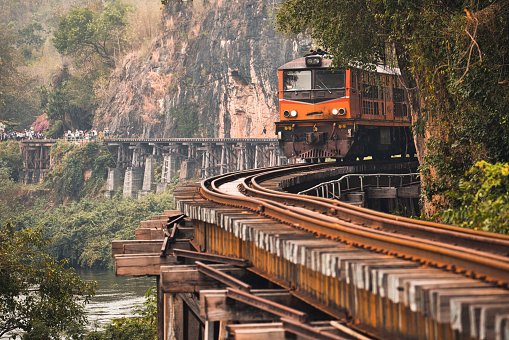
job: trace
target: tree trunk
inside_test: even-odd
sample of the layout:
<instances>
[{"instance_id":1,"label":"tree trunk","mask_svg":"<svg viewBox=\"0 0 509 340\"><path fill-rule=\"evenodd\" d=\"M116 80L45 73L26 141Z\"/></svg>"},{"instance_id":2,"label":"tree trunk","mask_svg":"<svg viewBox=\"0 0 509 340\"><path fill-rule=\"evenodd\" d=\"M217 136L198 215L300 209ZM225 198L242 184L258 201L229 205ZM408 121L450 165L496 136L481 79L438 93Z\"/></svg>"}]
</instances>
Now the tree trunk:
<instances>
[{"instance_id":1,"label":"tree trunk","mask_svg":"<svg viewBox=\"0 0 509 340\"><path fill-rule=\"evenodd\" d=\"M419 85L419 79L414 76L408 69L410 66L404 54L401 53L402 49L396 45L396 54L399 68L401 72L401 80L407 91L412 124L416 125L422 119L422 108L424 108L424 100L420 94ZM414 131L414 140L419 164L423 165L426 152L426 144L429 137L429 125L427 124L418 131ZM430 216L432 213L432 208L430 202L426 199L424 199L423 207L423 211L426 216Z\"/></svg>"}]
</instances>

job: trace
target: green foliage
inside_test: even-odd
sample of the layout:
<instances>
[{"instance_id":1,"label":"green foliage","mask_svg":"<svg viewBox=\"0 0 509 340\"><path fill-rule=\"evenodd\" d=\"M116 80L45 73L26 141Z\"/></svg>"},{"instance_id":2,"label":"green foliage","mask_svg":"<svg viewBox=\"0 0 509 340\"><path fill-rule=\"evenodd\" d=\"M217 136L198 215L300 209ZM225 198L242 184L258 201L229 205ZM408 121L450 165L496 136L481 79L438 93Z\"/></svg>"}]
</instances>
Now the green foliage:
<instances>
[{"instance_id":1,"label":"green foliage","mask_svg":"<svg viewBox=\"0 0 509 340\"><path fill-rule=\"evenodd\" d=\"M474 229L499 233L509 234L509 163L500 163L492 164L482 161L471 168L460 181L459 188L459 192L448 192L449 195L455 199L455 204L453 208L450 208L438 214L447 223L457 225Z\"/></svg>"},{"instance_id":2,"label":"green foliage","mask_svg":"<svg viewBox=\"0 0 509 340\"><path fill-rule=\"evenodd\" d=\"M185 138L192 137L196 136L198 129L198 105L195 103L187 103L183 105L172 109L171 108L170 115L175 118L176 123L179 133L179 137Z\"/></svg>"},{"instance_id":3,"label":"green foliage","mask_svg":"<svg viewBox=\"0 0 509 340\"><path fill-rule=\"evenodd\" d=\"M21 184L14 182L18 180L19 172L22 168L22 160L19 145L17 142L12 141L0 143L0 197L4 199L0 199L0 224L4 224L13 216L14 216L23 209L25 203L27 203L26 190Z\"/></svg>"},{"instance_id":4,"label":"green foliage","mask_svg":"<svg viewBox=\"0 0 509 340\"><path fill-rule=\"evenodd\" d=\"M23 210L23 205L26 201L26 192L22 186L22 185L15 182L9 178L9 173L6 167L0 167L0 197L9 199L0 199L0 224L5 224L9 219L14 217Z\"/></svg>"},{"instance_id":5,"label":"green foliage","mask_svg":"<svg viewBox=\"0 0 509 340\"><path fill-rule=\"evenodd\" d=\"M45 34L43 27L40 22L33 22L24 26L22 29L18 30L16 45L20 49L22 54L25 59L31 59L33 56L33 52L39 50L46 38L40 34Z\"/></svg>"},{"instance_id":6,"label":"green foliage","mask_svg":"<svg viewBox=\"0 0 509 340\"><path fill-rule=\"evenodd\" d=\"M114 58L122 53L122 49L126 43L125 34L128 23L128 19L127 15L132 8L128 5L124 4L120 1L115 1L106 5L102 11L95 11L89 6L71 9L67 15L63 15L60 19L57 31L54 32L55 39L53 41L56 48L61 54L72 56L78 60L83 61L90 57L90 55L98 55L104 63L110 67L114 67L115 63Z\"/></svg>"},{"instance_id":7,"label":"green foliage","mask_svg":"<svg viewBox=\"0 0 509 340\"><path fill-rule=\"evenodd\" d=\"M46 100L46 106L47 116L52 123L47 135L56 138L61 138L66 130L89 130L92 126L93 112L96 106L97 101L94 91L94 83L101 76L89 73L69 75L67 67L64 67L58 76L54 78L53 90L49 91L45 88L41 88L41 94Z\"/></svg>"},{"instance_id":8,"label":"green foliage","mask_svg":"<svg viewBox=\"0 0 509 340\"><path fill-rule=\"evenodd\" d=\"M44 251L47 244L40 229L25 229L17 231L11 224L0 225L0 337L9 331L19 334L25 339L59 339L63 336L74 337L82 330L86 320L84 306L95 293L93 284L82 281L73 269L67 269L65 261L60 262L55 260Z\"/></svg>"},{"instance_id":9,"label":"green foliage","mask_svg":"<svg viewBox=\"0 0 509 340\"><path fill-rule=\"evenodd\" d=\"M4 120L19 124L30 125L34 116L37 114L38 103L34 92L29 89L32 80L30 76L19 72L18 68L22 65L18 52L14 49L15 39L15 35L11 30L0 24L0 120Z\"/></svg>"},{"instance_id":10,"label":"green foliage","mask_svg":"<svg viewBox=\"0 0 509 340\"><path fill-rule=\"evenodd\" d=\"M484 0L476 2L432 1L366 0L353 2L344 0L285 0L277 16L278 27L285 33L297 33L303 31L310 33L317 44L333 55L336 66L371 63L383 60L390 65L398 65L401 71L401 80L409 92L410 105L415 131L429 139L426 146L422 143L416 146L427 155L421 158L421 171L423 175L423 188L426 196L430 201L444 204L443 195L447 190L456 190L458 185L456 178L481 159L493 162L509 162L509 67L506 62L509 58L509 2Z\"/></svg>"},{"instance_id":11,"label":"green foliage","mask_svg":"<svg viewBox=\"0 0 509 340\"><path fill-rule=\"evenodd\" d=\"M157 194L150 194L140 200L116 198L110 199L99 197L94 198L88 197L83 198L78 202L73 202L49 208L45 200L40 200L31 208L19 213L13 221L21 228L33 225L41 225L44 229L46 234L54 240L54 246L48 251L55 257L59 259L67 258L72 266L86 268L112 268L111 240L134 239L134 230L139 227L140 221L148 219L152 215L160 214L164 210L173 208L172 191L167 191Z\"/></svg>"},{"instance_id":12,"label":"green foliage","mask_svg":"<svg viewBox=\"0 0 509 340\"><path fill-rule=\"evenodd\" d=\"M0 143L0 169L2 169L7 173L9 178L15 181L17 181L19 177L19 172L23 167L22 158L19 143L12 141Z\"/></svg>"},{"instance_id":13,"label":"green foliage","mask_svg":"<svg viewBox=\"0 0 509 340\"><path fill-rule=\"evenodd\" d=\"M149 289L145 296L145 301L143 307L137 307L133 308L133 311L140 316L131 318L125 317L119 319L115 319L111 324L107 326L103 332L90 332L83 340L105 340L109 339L122 340L129 340L133 339L146 340L153 340L157 339L157 307L156 303L157 293L155 285Z\"/></svg>"},{"instance_id":14,"label":"green foliage","mask_svg":"<svg viewBox=\"0 0 509 340\"><path fill-rule=\"evenodd\" d=\"M114 162L107 148L99 143L87 143L81 146L65 142L59 142L52 147L51 152L52 158L60 160L53 170L48 173L46 180L46 185L54 190L55 195L55 199L60 200L73 199L78 200L83 197L90 196L92 197L97 195L104 184L108 171L108 167L113 166ZM91 173L85 181L85 173L88 169Z\"/></svg>"}]
</instances>

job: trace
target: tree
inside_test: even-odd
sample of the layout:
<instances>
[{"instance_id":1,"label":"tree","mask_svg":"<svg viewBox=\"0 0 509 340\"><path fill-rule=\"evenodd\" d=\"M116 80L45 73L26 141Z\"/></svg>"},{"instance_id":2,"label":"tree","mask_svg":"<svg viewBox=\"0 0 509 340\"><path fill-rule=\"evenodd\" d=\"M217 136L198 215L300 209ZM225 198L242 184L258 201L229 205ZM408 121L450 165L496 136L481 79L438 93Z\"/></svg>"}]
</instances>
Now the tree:
<instances>
[{"instance_id":1,"label":"tree","mask_svg":"<svg viewBox=\"0 0 509 340\"><path fill-rule=\"evenodd\" d=\"M285 0L278 14L277 20L280 30L287 33L309 32L317 44L332 54L336 66L343 67L356 63L371 64L381 61L399 66L403 85L407 88L425 194L429 202L448 203L443 194L449 190L457 190L459 183L457 177L480 159L495 161L507 161L509 157L508 117L509 111L509 68L506 61L509 57L509 1L425 1L373 0L350 1L346 0Z\"/></svg>"},{"instance_id":2,"label":"tree","mask_svg":"<svg viewBox=\"0 0 509 340\"><path fill-rule=\"evenodd\" d=\"M49 122L47 119L47 115L48 114L44 113L43 114L37 117L35 122L31 125L35 133L45 133L46 131L49 127Z\"/></svg>"},{"instance_id":3,"label":"tree","mask_svg":"<svg viewBox=\"0 0 509 340\"><path fill-rule=\"evenodd\" d=\"M17 48L21 50L21 54L27 59L31 59L33 56L33 51L40 49L46 38L45 36L41 36L41 34L46 34L42 26L39 22L33 22L24 26L24 27L18 31L16 42Z\"/></svg>"},{"instance_id":4,"label":"tree","mask_svg":"<svg viewBox=\"0 0 509 340\"><path fill-rule=\"evenodd\" d=\"M21 333L23 339L59 339L63 336L73 337L81 332L86 321L84 306L95 293L94 289L95 285L81 280L74 269L67 269L65 261L59 262L50 257L43 249L49 244L44 239L41 229L27 229L16 231L12 225L0 225L0 337L9 332Z\"/></svg>"},{"instance_id":5,"label":"tree","mask_svg":"<svg viewBox=\"0 0 509 340\"><path fill-rule=\"evenodd\" d=\"M93 86L94 82L88 75L83 76L77 75L69 75L65 66L59 77L53 77L56 84L52 91L46 91L47 101L46 107L47 115L52 124L47 134L58 139L63 135L64 131L77 129L82 130L89 130L92 126L93 113L97 100L95 97Z\"/></svg>"},{"instance_id":6,"label":"tree","mask_svg":"<svg viewBox=\"0 0 509 340\"><path fill-rule=\"evenodd\" d=\"M125 35L128 24L127 15L130 10L130 6L119 1L115 1L105 6L104 11L98 12L95 11L89 6L71 9L68 14L61 17L59 22L57 31L54 32L54 45L61 54L71 56L75 58L79 61L87 60L91 55L98 55L107 66L111 67L115 67L115 57L120 55L123 48L126 42Z\"/></svg>"},{"instance_id":7,"label":"tree","mask_svg":"<svg viewBox=\"0 0 509 340\"><path fill-rule=\"evenodd\" d=\"M18 143L12 141L0 143L0 169L3 169L6 175L6 177L12 180L17 181L19 177L19 171L23 168L23 164L21 152Z\"/></svg>"},{"instance_id":8,"label":"tree","mask_svg":"<svg viewBox=\"0 0 509 340\"><path fill-rule=\"evenodd\" d=\"M20 64L20 59L18 54L14 47L15 36L13 32L3 25L0 25L0 120L3 120L18 124L29 125L33 116L36 115L36 109L37 107L36 98L32 92L30 86L32 79L28 76L18 71L18 67Z\"/></svg>"}]
</instances>

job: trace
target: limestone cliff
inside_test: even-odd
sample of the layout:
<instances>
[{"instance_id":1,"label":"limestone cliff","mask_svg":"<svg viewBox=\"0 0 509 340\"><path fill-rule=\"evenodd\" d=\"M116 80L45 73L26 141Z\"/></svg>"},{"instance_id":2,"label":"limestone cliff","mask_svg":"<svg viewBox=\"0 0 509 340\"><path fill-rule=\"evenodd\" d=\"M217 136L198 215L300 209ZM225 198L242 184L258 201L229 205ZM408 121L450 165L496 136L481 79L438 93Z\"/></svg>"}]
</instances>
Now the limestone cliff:
<instances>
[{"instance_id":1,"label":"limestone cliff","mask_svg":"<svg viewBox=\"0 0 509 340\"><path fill-rule=\"evenodd\" d=\"M117 70L109 90L109 95L99 108L95 125L100 129L108 127L114 135L134 137L274 137L273 121L277 119L277 68L310 48L310 41L305 39L290 40L275 31L274 19L277 2L269 0L195 0L191 1L169 1L162 14L163 33L152 46L152 50L125 58L122 69Z\"/></svg>"}]
</instances>

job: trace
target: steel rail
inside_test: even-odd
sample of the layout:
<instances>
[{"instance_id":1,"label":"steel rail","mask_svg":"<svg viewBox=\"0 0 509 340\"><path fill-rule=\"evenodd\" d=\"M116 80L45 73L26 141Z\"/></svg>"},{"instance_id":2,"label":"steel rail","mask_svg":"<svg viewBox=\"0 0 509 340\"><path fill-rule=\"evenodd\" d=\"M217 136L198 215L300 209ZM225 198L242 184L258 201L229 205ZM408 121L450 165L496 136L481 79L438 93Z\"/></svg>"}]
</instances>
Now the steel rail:
<instances>
[{"instance_id":1,"label":"steel rail","mask_svg":"<svg viewBox=\"0 0 509 340\"><path fill-rule=\"evenodd\" d=\"M242 196L231 196L223 193L217 188L226 181L224 177L240 179L240 176L248 177L260 173L259 171L245 171L241 174L233 175L219 176L202 181L200 192L203 197L212 201L228 205L249 209L278 220L323 236L355 244L361 246L438 265L443 266L473 274L503 284L509 284L509 258L481 252L476 252L457 246L433 242L423 242L423 240L372 229L349 222L338 220L333 222L330 216L322 216L316 213L302 214L302 208L296 208L264 199ZM285 168L275 168L271 171L285 173ZM278 193L279 198L286 197L286 193ZM309 196L307 200L313 200Z\"/></svg>"},{"instance_id":2,"label":"steel rail","mask_svg":"<svg viewBox=\"0 0 509 340\"><path fill-rule=\"evenodd\" d=\"M250 178L245 178L242 189L247 195L267 199L282 201L289 205L301 206L330 216L334 216L345 221L373 228L420 238L438 242L454 244L460 242L463 246L480 251L499 255L505 257L509 256L509 235L503 235L421 220L412 219L388 214L351 205L340 201L318 197L286 193L283 198L280 192L266 188L261 184L268 179L266 174L261 173ZM275 178L272 173L269 178Z\"/></svg>"}]
</instances>

